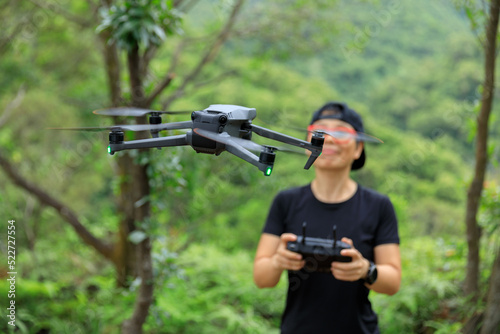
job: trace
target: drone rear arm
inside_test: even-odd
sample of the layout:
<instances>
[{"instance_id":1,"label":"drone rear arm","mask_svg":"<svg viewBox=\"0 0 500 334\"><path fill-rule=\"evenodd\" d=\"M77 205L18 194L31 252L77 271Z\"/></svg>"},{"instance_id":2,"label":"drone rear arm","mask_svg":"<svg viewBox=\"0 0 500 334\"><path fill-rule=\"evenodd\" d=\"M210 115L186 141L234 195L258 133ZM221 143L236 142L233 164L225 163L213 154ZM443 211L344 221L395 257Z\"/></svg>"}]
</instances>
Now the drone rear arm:
<instances>
[{"instance_id":1,"label":"drone rear arm","mask_svg":"<svg viewBox=\"0 0 500 334\"><path fill-rule=\"evenodd\" d=\"M130 141L118 143L110 143L108 149L110 154L113 154L118 151L126 150L130 149L153 148L163 147L180 146L187 145L189 144L186 137L186 133L181 135L171 136L168 137L152 138L137 140Z\"/></svg>"}]
</instances>

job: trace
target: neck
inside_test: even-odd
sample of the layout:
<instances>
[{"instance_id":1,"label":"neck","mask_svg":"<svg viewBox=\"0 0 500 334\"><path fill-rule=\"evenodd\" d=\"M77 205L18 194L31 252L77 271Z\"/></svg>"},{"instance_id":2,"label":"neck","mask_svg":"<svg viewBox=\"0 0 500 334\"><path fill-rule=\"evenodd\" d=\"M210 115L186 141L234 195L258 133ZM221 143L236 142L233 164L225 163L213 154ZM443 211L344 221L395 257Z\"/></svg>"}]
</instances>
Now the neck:
<instances>
[{"instance_id":1,"label":"neck","mask_svg":"<svg viewBox=\"0 0 500 334\"><path fill-rule=\"evenodd\" d=\"M357 183L349 177L349 170L343 171L328 171L316 169L316 176L311 185L311 189L315 197L320 201L326 203L337 203L345 201L352 197L355 193L357 189Z\"/></svg>"}]
</instances>

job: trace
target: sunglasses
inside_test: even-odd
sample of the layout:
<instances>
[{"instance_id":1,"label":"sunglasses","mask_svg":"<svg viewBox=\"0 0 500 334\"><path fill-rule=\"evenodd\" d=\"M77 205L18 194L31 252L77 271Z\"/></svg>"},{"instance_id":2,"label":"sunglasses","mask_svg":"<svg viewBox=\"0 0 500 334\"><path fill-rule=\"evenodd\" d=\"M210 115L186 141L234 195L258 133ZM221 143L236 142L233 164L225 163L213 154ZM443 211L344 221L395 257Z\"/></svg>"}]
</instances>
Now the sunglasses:
<instances>
[{"instance_id":1,"label":"sunglasses","mask_svg":"<svg viewBox=\"0 0 500 334\"><path fill-rule=\"evenodd\" d=\"M355 130L351 128L343 127L338 127L330 128L323 125L312 124L308 126L307 130L310 132L319 132L323 133L332 137L336 143L341 144L345 144L354 139L357 141L383 143L383 141L377 138Z\"/></svg>"}]
</instances>

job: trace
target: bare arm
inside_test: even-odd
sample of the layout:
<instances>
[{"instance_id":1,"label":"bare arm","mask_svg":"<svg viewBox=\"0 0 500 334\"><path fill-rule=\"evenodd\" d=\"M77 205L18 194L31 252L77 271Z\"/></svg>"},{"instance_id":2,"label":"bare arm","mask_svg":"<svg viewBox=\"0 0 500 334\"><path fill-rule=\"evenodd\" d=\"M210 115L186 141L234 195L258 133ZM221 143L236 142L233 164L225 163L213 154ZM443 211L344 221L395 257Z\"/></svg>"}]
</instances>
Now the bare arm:
<instances>
[{"instance_id":1,"label":"bare arm","mask_svg":"<svg viewBox=\"0 0 500 334\"><path fill-rule=\"evenodd\" d=\"M374 252L375 264L377 265L378 277L375 283L368 287L374 291L385 294L392 295L399 291L401 279L401 262L399 244L383 244L385 245L380 245L374 248Z\"/></svg>"},{"instance_id":2,"label":"bare arm","mask_svg":"<svg viewBox=\"0 0 500 334\"><path fill-rule=\"evenodd\" d=\"M253 275L255 284L260 288L273 287L279 282L281 275L284 270L299 270L305 265L301 255L287 250L286 245L288 241L295 241L297 237L293 234L287 233L282 234L281 237L271 234L263 233L261 237L258 245L254 262L254 271Z\"/></svg>"}]
</instances>

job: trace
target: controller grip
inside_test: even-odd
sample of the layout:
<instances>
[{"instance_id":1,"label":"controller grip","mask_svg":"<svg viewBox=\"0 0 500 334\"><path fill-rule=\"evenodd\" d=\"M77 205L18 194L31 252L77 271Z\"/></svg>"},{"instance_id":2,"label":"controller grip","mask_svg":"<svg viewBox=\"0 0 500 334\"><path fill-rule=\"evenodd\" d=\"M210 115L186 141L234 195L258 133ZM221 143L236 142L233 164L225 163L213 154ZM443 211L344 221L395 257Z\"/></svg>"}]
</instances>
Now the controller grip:
<instances>
[{"instance_id":1,"label":"controller grip","mask_svg":"<svg viewBox=\"0 0 500 334\"><path fill-rule=\"evenodd\" d=\"M349 244L338 240L334 242L334 240L305 237L305 241L300 235L296 241L290 242L287 243L287 249L294 252L301 254L306 263L304 268L309 271L330 272L331 262L351 262L352 258L348 256L344 256L340 254L341 250L352 248Z\"/></svg>"}]
</instances>

